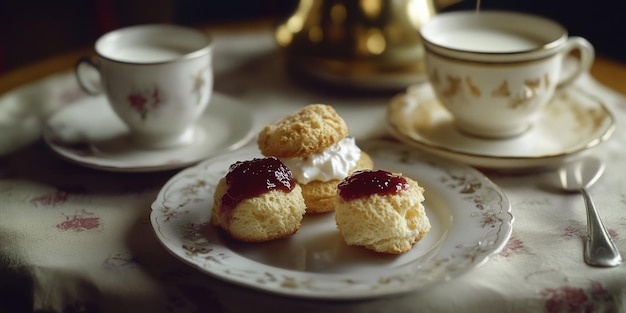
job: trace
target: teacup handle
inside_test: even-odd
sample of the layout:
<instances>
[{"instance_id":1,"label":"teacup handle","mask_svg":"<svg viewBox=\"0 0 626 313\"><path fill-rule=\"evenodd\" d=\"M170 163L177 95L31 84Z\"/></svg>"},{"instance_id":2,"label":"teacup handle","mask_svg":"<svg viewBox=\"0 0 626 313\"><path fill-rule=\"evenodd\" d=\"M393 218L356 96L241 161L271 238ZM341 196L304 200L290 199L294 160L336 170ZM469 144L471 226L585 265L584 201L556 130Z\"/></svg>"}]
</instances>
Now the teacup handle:
<instances>
[{"instance_id":1,"label":"teacup handle","mask_svg":"<svg viewBox=\"0 0 626 313\"><path fill-rule=\"evenodd\" d=\"M102 87L100 79L100 73L99 64L90 57L81 57L77 62L74 69L75 71L75 75L80 86L85 92L91 95L98 95L102 93ZM97 77L88 75L88 72L85 72L85 69L90 69L90 73L98 73Z\"/></svg>"},{"instance_id":2,"label":"teacup handle","mask_svg":"<svg viewBox=\"0 0 626 313\"><path fill-rule=\"evenodd\" d=\"M569 75L559 79L557 86L557 88L566 87L576 80L581 74L589 70L595 58L595 50L591 43L584 38L575 36L568 38L563 51L563 62L567 61L567 57L575 51L580 52L574 70Z\"/></svg>"}]
</instances>

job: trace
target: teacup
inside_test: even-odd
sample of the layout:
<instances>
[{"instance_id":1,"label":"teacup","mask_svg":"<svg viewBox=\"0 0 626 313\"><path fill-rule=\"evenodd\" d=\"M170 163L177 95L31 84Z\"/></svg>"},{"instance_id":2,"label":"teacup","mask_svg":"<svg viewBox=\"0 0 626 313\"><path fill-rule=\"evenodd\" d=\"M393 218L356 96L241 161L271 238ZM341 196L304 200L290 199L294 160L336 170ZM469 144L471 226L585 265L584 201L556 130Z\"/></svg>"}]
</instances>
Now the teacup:
<instances>
[{"instance_id":1,"label":"teacup","mask_svg":"<svg viewBox=\"0 0 626 313\"><path fill-rule=\"evenodd\" d=\"M114 111L128 126L133 143L140 147L153 149L168 148L193 143L195 135L195 123L209 103L213 88L212 41L208 35L196 29L181 26L165 24L154 24L126 27L105 34L96 41L95 50L98 58L83 57L76 64L75 73L82 88L87 92L94 95L104 93Z\"/></svg>"},{"instance_id":2,"label":"teacup","mask_svg":"<svg viewBox=\"0 0 626 313\"><path fill-rule=\"evenodd\" d=\"M570 84L590 67L594 58L594 47L582 37L569 37L566 29L556 22L543 17L520 13L500 11L457 11L438 14L423 25L420 32L425 48L425 62L428 78L438 99L454 118L456 127L463 132L481 137L504 138L524 133L539 118L543 108L552 98L556 88L562 88ZM571 68L563 65L568 59L574 60Z\"/></svg>"}]
</instances>

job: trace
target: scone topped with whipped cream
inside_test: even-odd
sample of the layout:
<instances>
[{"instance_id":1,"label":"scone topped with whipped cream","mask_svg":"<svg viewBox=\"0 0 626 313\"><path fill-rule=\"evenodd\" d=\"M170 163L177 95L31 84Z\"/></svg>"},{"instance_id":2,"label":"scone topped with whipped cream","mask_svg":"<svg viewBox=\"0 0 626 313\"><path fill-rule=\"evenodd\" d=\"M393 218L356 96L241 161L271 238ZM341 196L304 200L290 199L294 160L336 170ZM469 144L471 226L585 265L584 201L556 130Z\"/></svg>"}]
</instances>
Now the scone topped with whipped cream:
<instances>
[{"instance_id":1,"label":"scone topped with whipped cream","mask_svg":"<svg viewBox=\"0 0 626 313\"><path fill-rule=\"evenodd\" d=\"M262 242L289 236L299 230L306 208L301 188L293 178L291 171L278 158L270 157L243 161L239 161L231 165L227 174L219 181L215 191L211 216L211 223L223 229L234 239L247 242Z\"/></svg>"},{"instance_id":2,"label":"scone topped with whipped cream","mask_svg":"<svg viewBox=\"0 0 626 313\"><path fill-rule=\"evenodd\" d=\"M422 203L425 199L423 194L424 190L416 181L404 176L381 170L363 170L354 173L342 181L338 186L338 193L336 198L335 217L336 224L342 236L348 245L362 246L373 251L390 254L400 254L408 251L430 231L431 226Z\"/></svg>"},{"instance_id":3,"label":"scone topped with whipped cream","mask_svg":"<svg viewBox=\"0 0 626 313\"><path fill-rule=\"evenodd\" d=\"M257 141L261 153L266 156L274 156L280 159L292 172L296 181L302 186L302 192L307 208L307 213L318 213L334 211L337 184L351 173L361 169L371 169L373 165L371 158L357 146L354 138L347 135L349 131L345 122L331 106L322 104L311 104L290 115L276 122L266 126L259 134Z\"/></svg>"}]
</instances>

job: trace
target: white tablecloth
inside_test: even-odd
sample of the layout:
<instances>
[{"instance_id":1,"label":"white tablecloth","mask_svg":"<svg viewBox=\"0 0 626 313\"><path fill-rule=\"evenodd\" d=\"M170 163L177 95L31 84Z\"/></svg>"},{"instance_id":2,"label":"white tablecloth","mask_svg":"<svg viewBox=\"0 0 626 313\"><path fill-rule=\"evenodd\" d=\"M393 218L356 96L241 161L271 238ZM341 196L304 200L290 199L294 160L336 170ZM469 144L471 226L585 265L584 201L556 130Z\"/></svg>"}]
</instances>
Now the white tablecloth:
<instances>
[{"instance_id":1,"label":"white tablecloth","mask_svg":"<svg viewBox=\"0 0 626 313\"><path fill-rule=\"evenodd\" d=\"M576 312L626 312L626 265L610 268L588 267L582 260L583 241L587 232L584 206L581 196L560 194L545 186L545 173L505 174L488 171L484 173L506 192L512 204L515 218L513 233L506 247L483 266L455 279L418 292L360 301L314 301L278 296L225 283L198 272L172 256L157 241L149 221L150 205L161 187L176 171L136 174L113 173L88 169L64 161L53 154L39 138L43 122L51 112L84 95L77 86L70 71L46 79L0 96L0 304L0 312L247 312ZM215 33L215 90L239 100L252 109L261 126L308 103L326 103L334 106L347 122L352 134L359 139L385 136L385 111L391 95L328 92L293 81L284 69L282 56L274 43L269 31ZM626 254L626 160L624 154L626 143L626 99L585 76L576 83L601 99L615 115L617 127L613 137L592 151L608 161L608 171L591 191L601 216L621 251Z\"/></svg>"}]
</instances>

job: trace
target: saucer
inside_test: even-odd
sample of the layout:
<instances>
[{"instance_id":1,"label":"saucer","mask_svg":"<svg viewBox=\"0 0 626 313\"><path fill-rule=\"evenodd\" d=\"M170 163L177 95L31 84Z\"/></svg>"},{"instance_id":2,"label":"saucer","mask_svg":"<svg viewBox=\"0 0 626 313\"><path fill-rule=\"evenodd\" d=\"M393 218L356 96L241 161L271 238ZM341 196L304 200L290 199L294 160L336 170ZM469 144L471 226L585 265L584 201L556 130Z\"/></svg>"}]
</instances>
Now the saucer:
<instances>
[{"instance_id":1,"label":"saucer","mask_svg":"<svg viewBox=\"0 0 626 313\"><path fill-rule=\"evenodd\" d=\"M518 170L534 168L549 168L557 166L596 146L610 137L615 129L614 118L605 105L591 95L575 87L557 91L553 99L545 108L541 118L527 132L515 137L504 139L492 139L476 137L463 133L454 126L452 116L437 100L429 83L409 87L406 92L393 97L387 109L387 126L393 136L401 141L431 153L481 168L504 170Z\"/></svg>"},{"instance_id":2,"label":"saucer","mask_svg":"<svg viewBox=\"0 0 626 313\"><path fill-rule=\"evenodd\" d=\"M122 172L142 172L159 171L180 168L196 163L212 155L241 147L253 137L253 119L248 108L236 101L223 95L214 93L207 108L196 125L194 143L166 149L141 149L132 144L127 126L117 117L104 96L82 98L78 101L57 111L48 121L43 134L45 142L58 154L69 161L88 167L102 170Z\"/></svg>"}]
</instances>

